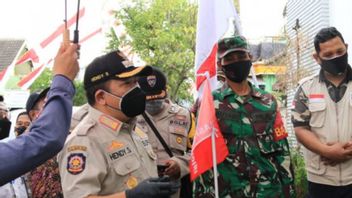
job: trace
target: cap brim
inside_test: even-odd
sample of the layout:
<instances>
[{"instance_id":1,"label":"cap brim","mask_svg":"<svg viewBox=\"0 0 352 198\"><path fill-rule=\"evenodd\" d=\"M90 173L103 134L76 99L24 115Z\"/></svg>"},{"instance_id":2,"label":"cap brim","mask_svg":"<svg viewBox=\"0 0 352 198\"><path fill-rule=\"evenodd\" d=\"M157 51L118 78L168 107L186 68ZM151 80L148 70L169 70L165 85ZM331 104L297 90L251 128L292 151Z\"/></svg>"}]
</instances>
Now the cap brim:
<instances>
[{"instance_id":1,"label":"cap brim","mask_svg":"<svg viewBox=\"0 0 352 198\"><path fill-rule=\"evenodd\" d=\"M158 94L150 95L147 94L146 99L147 100L149 100L162 99L166 98L166 92L167 91L163 90Z\"/></svg>"},{"instance_id":2,"label":"cap brim","mask_svg":"<svg viewBox=\"0 0 352 198\"><path fill-rule=\"evenodd\" d=\"M28 114L30 110L31 111L39 100L46 97L46 95L50 89L50 87L49 87L45 89L39 93L40 94L35 97L36 98L31 99L31 100L33 100L29 102L27 107L27 103L26 105L26 111ZM30 100L30 98L28 99L29 100Z\"/></svg>"},{"instance_id":3,"label":"cap brim","mask_svg":"<svg viewBox=\"0 0 352 198\"><path fill-rule=\"evenodd\" d=\"M51 87L48 87L42 91L39 95L38 100L42 98L46 97L47 94L50 88ZM35 102L37 102L36 100Z\"/></svg>"},{"instance_id":4,"label":"cap brim","mask_svg":"<svg viewBox=\"0 0 352 198\"><path fill-rule=\"evenodd\" d=\"M230 49L226 51L218 57L220 58L220 59L224 57L230 53L232 52L239 51L245 52L249 52L249 50L244 48L233 48L235 49Z\"/></svg>"},{"instance_id":5,"label":"cap brim","mask_svg":"<svg viewBox=\"0 0 352 198\"><path fill-rule=\"evenodd\" d=\"M141 67L135 67L133 70L126 72L121 73L116 75L116 77L121 78L127 78L135 76L146 76L151 75L153 70L152 69L150 66L143 66Z\"/></svg>"}]
</instances>

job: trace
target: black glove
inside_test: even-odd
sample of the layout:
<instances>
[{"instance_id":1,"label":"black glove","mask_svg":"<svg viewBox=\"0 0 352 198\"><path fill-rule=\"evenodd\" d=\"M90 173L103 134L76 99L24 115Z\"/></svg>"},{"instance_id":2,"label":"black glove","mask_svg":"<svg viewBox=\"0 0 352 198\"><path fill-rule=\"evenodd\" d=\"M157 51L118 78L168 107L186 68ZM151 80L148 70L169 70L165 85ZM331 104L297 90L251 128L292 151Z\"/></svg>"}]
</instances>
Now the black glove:
<instances>
[{"instance_id":1,"label":"black glove","mask_svg":"<svg viewBox=\"0 0 352 198\"><path fill-rule=\"evenodd\" d=\"M151 198L156 197L154 198L166 197L176 193L180 186L180 183L176 181L170 181L169 177L163 177L159 178L149 178L143 181L138 185L134 188L129 190L125 190L126 198L135 198L146 197Z\"/></svg>"}]
</instances>

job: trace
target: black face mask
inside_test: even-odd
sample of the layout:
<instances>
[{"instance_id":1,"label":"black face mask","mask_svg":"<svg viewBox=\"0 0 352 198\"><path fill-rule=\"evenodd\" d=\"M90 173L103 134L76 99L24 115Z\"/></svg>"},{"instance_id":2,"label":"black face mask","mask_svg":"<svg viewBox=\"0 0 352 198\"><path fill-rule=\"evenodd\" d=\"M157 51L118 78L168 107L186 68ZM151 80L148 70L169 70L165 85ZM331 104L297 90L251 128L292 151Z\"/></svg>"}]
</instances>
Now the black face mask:
<instances>
[{"instance_id":1,"label":"black face mask","mask_svg":"<svg viewBox=\"0 0 352 198\"><path fill-rule=\"evenodd\" d=\"M9 135L11 124L11 122L9 120L5 119L1 119L0 122L0 140L8 137Z\"/></svg>"},{"instance_id":2,"label":"black face mask","mask_svg":"<svg viewBox=\"0 0 352 198\"><path fill-rule=\"evenodd\" d=\"M246 60L248 61L243 61L235 62L230 64L224 65L222 67L226 77L231 81L236 82L234 83L239 83L243 81L248 77L252 64L250 60Z\"/></svg>"},{"instance_id":3,"label":"black face mask","mask_svg":"<svg viewBox=\"0 0 352 198\"><path fill-rule=\"evenodd\" d=\"M18 136L24 133L27 128L28 127L22 126L18 126L20 127L16 127L15 130L16 131Z\"/></svg>"},{"instance_id":4,"label":"black face mask","mask_svg":"<svg viewBox=\"0 0 352 198\"><path fill-rule=\"evenodd\" d=\"M321 65L322 69L331 74L336 76L339 75L343 74L348 66L348 57L347 52L343 55L329 60L325 60L321 58L320 57L321 63Z\"/></svg>"},{"instance_id":5,"label":"black face mask","mask_svg":"<svg viewBox=\"0 0 352 198\"><path fill-rule=\"evenodd\" d=\"M107 104L110 108L116 109L122 111L126 116L131 117L131 118L141 114L145 111L146 97L146 96L138 86L131 88L126 94L121 97L113 94L109 92L105 91L106 92L118 98L120 98L120 101L118 105L117 103L118 108L111 106Z\"/></svg>"}]
</instances>

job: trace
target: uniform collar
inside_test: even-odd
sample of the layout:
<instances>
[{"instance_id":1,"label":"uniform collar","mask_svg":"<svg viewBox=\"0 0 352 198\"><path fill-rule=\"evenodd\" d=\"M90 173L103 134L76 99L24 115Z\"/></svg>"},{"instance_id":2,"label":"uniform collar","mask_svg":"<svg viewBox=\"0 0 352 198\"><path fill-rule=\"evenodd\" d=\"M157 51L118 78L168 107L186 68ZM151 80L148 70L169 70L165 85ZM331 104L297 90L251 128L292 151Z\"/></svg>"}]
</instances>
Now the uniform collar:
<instances>
[{"instance_id":1,"label":"uniform collar","mask_svg":"<svg viewBox=\"0 0 352 198\"><path fill-rule=\"evenodd\" d=\"M166 98L164 103L162 104L164 104L164 108L163 109L159 114L152 116L150 115L155 121L160 120L164 118L169 115L169 113L172 109L174 106L174 105L170 99Z\"/></svg>"},{"instance_id":2,"label":"uniform collar","mask_svg":"<svg viewBox=\"0 0 352 198\"><path fill-rule=\"evenodd\" d=\"M223 100L228 96L232 95L236 98L240 97L242 96L237 95L231 88L227 83L225 83L223 88L218 89L220 92L220 96L221 100ZM260 89L254 86L249 82L248 82L250 86L251 90L249 94L249 96L251 96L257 98L262 98L263 96ZM222 91L220 91L221 89Z\"/></svg>"},{"instance_id":3,"label":"uniform collar","mask_svg":"<svg viewBox=\"0 0 352 198\"><path fill-rule=\"evenodd\" d=\"M120 121L114 118L109 115L105 114L91 106L89 106L88 115L88 116L96 121L102 126L110 131L114 133L119 133L119 131L123 130L132 131L133 127L134 128L136 121L136 119L133 119L127 123L123 122Z\"/></svg>"}]
</instances>

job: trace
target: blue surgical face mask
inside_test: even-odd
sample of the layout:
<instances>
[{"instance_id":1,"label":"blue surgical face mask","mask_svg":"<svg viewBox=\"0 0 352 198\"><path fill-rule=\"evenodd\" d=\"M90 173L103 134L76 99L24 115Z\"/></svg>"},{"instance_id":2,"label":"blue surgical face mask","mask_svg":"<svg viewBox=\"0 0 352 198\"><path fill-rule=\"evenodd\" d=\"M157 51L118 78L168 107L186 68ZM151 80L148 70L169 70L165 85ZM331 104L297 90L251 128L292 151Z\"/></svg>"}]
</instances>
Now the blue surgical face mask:
<instances>
[{"instance_id":1,"label":"blue surgical face mask","mask_svg":"<svg viewBox=\"0 0 352 198\"><path fill-rule=\"evenodd\" d=\"M146 102L146 110L149 114L153 116L153 115L157 115L158 114L163 110L164 106L165 99L156 99L154 100L150 100Z\"/></svg>"}]
</instances>

